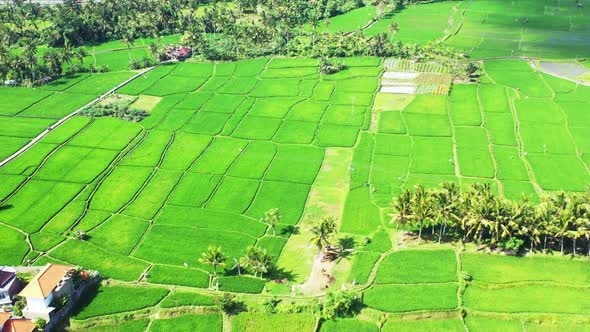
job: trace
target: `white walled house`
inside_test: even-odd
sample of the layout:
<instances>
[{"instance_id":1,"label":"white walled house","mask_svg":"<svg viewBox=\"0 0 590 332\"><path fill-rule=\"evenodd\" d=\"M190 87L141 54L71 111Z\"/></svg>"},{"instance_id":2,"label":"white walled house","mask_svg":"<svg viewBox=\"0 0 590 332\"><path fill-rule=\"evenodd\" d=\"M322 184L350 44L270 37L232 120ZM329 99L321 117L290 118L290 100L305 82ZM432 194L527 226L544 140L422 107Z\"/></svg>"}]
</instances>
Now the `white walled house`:
<instances>
[{"instance_id":1,"label":"white walled house","mask_svg":"<svg viewBox=\"0 0 590 332\"><path fill-rule=\"evenodd\" d=\"M31 319L42 318L49 321L51 313L56 309L51 306L53 300L63 295L72 295L74 288L72 278L72 273L75 267L55 264L47 264L18 295L26 298L27 305L23 311L25 317Z\"/></svg>"},{"instance_id":2,"label":"white walled house","mask_svg":"<svg viewBox=\"0 0 590 332\"><path fill-rule=\"evenodd\" d=\"M8 306L12 304L12 297L18 292L19 288L19 283L16 272L13 268L5 267L0 266L0 307L7 305Z\"/></svg>"}]
</instances>

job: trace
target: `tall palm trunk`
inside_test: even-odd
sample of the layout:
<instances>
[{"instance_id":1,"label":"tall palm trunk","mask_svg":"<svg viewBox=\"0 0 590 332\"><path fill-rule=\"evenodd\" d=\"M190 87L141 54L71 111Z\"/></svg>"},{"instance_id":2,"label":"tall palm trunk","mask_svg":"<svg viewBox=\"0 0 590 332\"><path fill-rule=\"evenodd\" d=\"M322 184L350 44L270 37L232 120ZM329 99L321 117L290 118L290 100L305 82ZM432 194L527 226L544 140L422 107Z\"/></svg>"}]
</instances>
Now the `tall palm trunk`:
<instances>
[{"instance_id":1,"label":"tall palm trunk","mask_svg":"<svg viewBox=\"0 0 590 332\"><path fill-rule=\"evenodd\" d=\"M564 243L563 236L561 236L560 239L560 253L563 257L564 251Z\"/></svg>"},{"instance_id":2,"label":"tall palm trunk","mask_svg":"<svg viewBox=\"0 0 590 332\"><path fill-rule=\"evenodd\" d=\"M572 247L573 252L573 256L576 257L576 242L577 240L575 236L572 240L573 242L573 249Z\"/></svg>"},{"instance_id":3,"label":"tall palm trunk","mask_svg":"<svg viewBox=\"0 0 590 332\"><path fill-rule=\"evenodd\" d=\"M440 244L441 242L443 230L444 223L441 223L439 234L438 243Z\"/></svg>"},{"instance_id":4,"label":"tall palm trunk","mask_svg":"<svg viewBox=\"0 0 590 332\"><path fill-rule=\"evenodd\" d=\"M483 229L482 229L479 234L478 239L477 246L478 244L478 249L479 249L481 245L481 241L483 234Z\"/></svg>"},{"instance_id":5,"label":"tall palm trunk","mask_svg":"<svg viewBox=\"0 0 590 332\"><path fill-rule=\"evenodd\" d=\"M401 234L400 243L403 243L404 237L405 226L403 225L402 224L401 230Z\"/></svg>"},{"instance_id":6,"label":"tall palm trunk","mask_svg":"<svg viewBox=\"0 0 590 332\"><path fill-rule=\"evenodd\" d=\"M544 238L543 251L544 254L546 251L547 237L545 234Z\"/></svg>"},{"instance_id":7,"label":"tall palm trunk","mask_svg":"<svg viewBox=\"0 0 590 332\"><path fill-rule=\"evenodd\" d=\"M420 242L421 238L423 224L422 220L419 224L419 233L418 242Z\"/></svg>"}]
</instances>

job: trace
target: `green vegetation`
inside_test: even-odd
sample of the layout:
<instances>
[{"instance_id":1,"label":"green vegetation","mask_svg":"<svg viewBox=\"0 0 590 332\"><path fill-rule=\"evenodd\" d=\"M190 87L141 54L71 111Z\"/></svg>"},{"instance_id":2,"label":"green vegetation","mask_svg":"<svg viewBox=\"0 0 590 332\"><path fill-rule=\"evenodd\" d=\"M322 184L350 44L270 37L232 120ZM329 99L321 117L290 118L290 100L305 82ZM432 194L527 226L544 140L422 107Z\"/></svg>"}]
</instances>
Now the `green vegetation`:
<instances>
[{"instance_id":1,"label":"green vegetation","mask_svg":"<svg viewBox=\"0 0 590 332\"><path fill-rule=\"evenodd\" d=\"M140 287L109 286L111 287L100 287L95 294L87 294L93 297L88 299L90 303L81 309L80 312L74 315L74 319L87 319L93 317L128 311L137 310L153 306L162 300L168 293L166 289Z\"/></svg>"},{"instance_id":2,"label":"green vegetation","mask_svg":"<svg viewBox=\"0 0 590 332\"><path fill-rule=\"evenodd\" d=\"M507 55L543 57L586 57L587 8L570 3L543 4L528 0L507 4L491 1L380 2L369 4L349 0L272 2L239 0L230 4L147 3L139 6L108 0L100 3L66 3L49 7L17 2L0 8L6 38L0 45L0 78L25 87L0 87L0 159L10 155L45 129L115 86L127 106L104 110L112 96L59 126L29 150L0 169L0 262L11 265L65 263L98 270L109 282L84 302L73 320L72 330L229 330L314 331L495 330L576 329L588 323L588 264L579 258L548 257L544 254L582 256L588 255L590 150L589 88L544 73L524 60L456 61ZM180 42L194 50L193 59L161 65L120 87L140 67L165 58L163 44ZM124 109L143 105L141 117ZM313 265L320 257L334 262Z\"/></svg>"},{"instance_id":3,"label":"green vegetation","mask_svg":"<svg viewBox=\"0 0 590 332\"><path fill-rule=\"evenodd\" d=\"M284 331L293 329L299 331L313 331L316 325L316 318L311 314L300 313L296 314L277 314L273 315L249 313L242 313L232 318L232 330L241 331ZM286 327L285 322L288 322L288 328Z\"/></svg>"},{"instance_id":4,"label":"green vegetation","mask_svg":"<svg viewBox=\"0 0 590 332\"><path fill-rule=\"evenodd\" d=\"M165 319L157 319L153 321L149 331L169 331L172 329L176 331L184 331L188 332L193 331L195 327L208 331L222 331L222 317L218 314L211 314L207 315L185 315L173 318Z\"/></svg>"}]
</instances>

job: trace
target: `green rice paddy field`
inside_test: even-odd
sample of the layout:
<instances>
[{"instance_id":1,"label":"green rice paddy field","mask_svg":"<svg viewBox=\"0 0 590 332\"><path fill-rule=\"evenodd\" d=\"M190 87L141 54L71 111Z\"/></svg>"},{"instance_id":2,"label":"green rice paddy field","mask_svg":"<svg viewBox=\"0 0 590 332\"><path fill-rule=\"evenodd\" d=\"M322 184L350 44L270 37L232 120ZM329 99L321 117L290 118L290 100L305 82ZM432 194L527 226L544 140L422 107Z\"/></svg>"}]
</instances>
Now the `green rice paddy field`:
<instances>
[{"instance_id":1,"label":"green rice paddy field","mask_svg":"<svg viewBox=\"0 0 590 332\"><path fill-rule=\"evenodd\" d=\"M376 7L372 6L361 7L318 23L317 32L347 32L360 31L369 36L381 33L391 34L390 24L397 23L398 29L393 38L404 42L424 43L439 40L451 47L466 51L474 59L510 56L524 56L563 59L580 57L587 58L590 51L590 38L588 22L590 15L590 0L572 1L550 1L528 0L509 1L497 0L465 0L463 1L442 1L408 6L396 12L385 13L379 20Z\"/></svg>"},{"instance_id":2,"label":"green rice paddy field","mask_svg":"<svg viewBox=\"0 0 590 332\"><path fill-rule=\"evenodd\" d=\"M121 285L101 288L97 296L74 317L80 326L96 321L95 328L100 331L103 318L133 312L170 312L167 318L149 320L150 315L139 315L126 329L155 330L201 323L221 330L220 316L174 313L176 307L210 308L214 300L207 288L210 268L196 262L199 255L211 244L221 245L229 260L242 256L248 245L264 246L283 269L291 267L301 254L288 248L292 230L315 204L338 202L322 195L322 190L333 190L324 178L334 167L348 174L336 214L342 236L374 239L367 247L358 245L346 268L336 274L344 283L354 283L363 291L367 314L356 320L330 321L320 324L322 330L362 329L403 330L484 330L497 325L520 329L560 328L559 323L581 329L588 313L588 263L554 258L518 258L456 252L452 249L422 250L398 248L387 215L392 197L402 189L416 184L435 185L443 181L455 181L462 185L488 181L504 197L517 198L524 194L535 200L542 191L582 191L590 181L585 131L590 125L589 108L590 89L540 73L524 61L509 60L487 61L481 84L455 84L448 95L411 95L383 96L377 91L384 61L377 58L349 58L345 70L331 76L319 76L317 59L267 58L224 63L186 63L162 66L117 91L132 96L148 95L160 98L148 118L137 124L116 119L75 116L0 171L3 182L0 213L1 257L4 264L63 262L99 270L102 275L118 281ZM220 290L239 293L289 295L262 278L235 275L228 264L218 279ZM319 325L314 315L274 317L266 323L251 313L236 316L230 323L238 330L259 330L287 320L307 331ZM260 220L270 208L280 208L282 218L275 234ZM28 118L10 117L9 135L19 135ZM86 241L65 238L67 230L82 230L90 236ZM97 88L82 81L68 87L80 94ZM304 282L310 266L303 266L292 282ZM328 157L337 151L349 151L349 162ZM384 325L371 318L380 311L389 317ZM474 278L466 287L461 277L464 271ZM466 320L457 315L461 307L467 312ZM190 292L170 291L176 285ZM87 77L102 83L101 75ZM143 299L132 303L125 300L130 297ZM111 76L126 79L121 71Z\"/></svg>"}]
</instances>

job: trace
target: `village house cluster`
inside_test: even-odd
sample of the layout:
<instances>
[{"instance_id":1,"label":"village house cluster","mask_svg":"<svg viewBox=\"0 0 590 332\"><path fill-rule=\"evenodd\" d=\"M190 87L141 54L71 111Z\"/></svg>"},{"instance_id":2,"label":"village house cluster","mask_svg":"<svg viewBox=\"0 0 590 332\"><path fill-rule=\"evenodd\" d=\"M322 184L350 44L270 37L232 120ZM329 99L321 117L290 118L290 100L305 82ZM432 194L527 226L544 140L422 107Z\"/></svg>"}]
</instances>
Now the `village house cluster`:
<instances>
[{"instance_id":1,"label":"village house cluster","mask_svg":"<svg viewBox=\"0 0 590 332\"><path fill-rule=\"evenodd\" d=\"M25 332L42 331L46 324L57 317L55 316L75 293L75 288L74 278L79 275L82 280L88 279L88 272L84 271L78 272L74 266L55 264L48 263L24 286L17 276L17 269L10 267L0 267L0 332Z\"/></svg>"}]
</instances>

